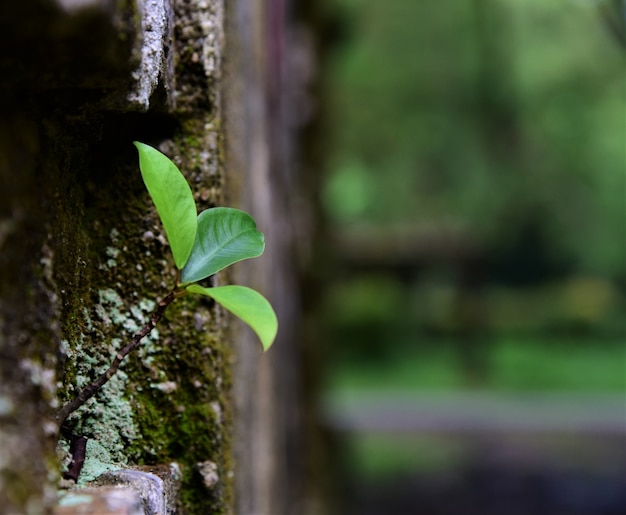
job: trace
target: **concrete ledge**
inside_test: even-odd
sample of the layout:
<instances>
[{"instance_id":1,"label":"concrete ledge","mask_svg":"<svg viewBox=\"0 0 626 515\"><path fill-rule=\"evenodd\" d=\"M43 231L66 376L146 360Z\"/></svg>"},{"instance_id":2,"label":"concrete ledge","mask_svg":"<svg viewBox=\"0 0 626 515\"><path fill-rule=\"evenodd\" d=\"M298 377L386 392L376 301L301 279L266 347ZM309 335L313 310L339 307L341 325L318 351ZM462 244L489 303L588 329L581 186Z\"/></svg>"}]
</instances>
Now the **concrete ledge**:
<instances>
[{"instance_id":1,"label":"concrete ledge","mask_svg":"<svg viewBox=\"0 0 626 515\"><path fill-rule=\"evenodd\" d=\"M180 469L176 463L168 466L144 467L136 469L125 469L106 472L86 487L78 487L61 494L57 506L53 512L54 515L172 515L176 513L181 479Z\"/></svg>"}]
</instances>

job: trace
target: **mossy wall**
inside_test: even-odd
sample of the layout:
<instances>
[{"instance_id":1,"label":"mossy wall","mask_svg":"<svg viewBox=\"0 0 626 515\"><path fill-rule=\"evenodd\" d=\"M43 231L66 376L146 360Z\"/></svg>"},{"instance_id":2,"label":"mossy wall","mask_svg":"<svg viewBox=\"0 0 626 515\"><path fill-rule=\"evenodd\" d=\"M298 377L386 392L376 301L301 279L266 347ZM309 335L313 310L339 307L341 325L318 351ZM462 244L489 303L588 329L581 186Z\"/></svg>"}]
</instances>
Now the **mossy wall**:
<instances>
[{"instance_id":1,"label":"mossy wall","mask_svg":"<svg viewBox=\"0 0 626 515\"><path fill-rule=\"evenodd\" d=\"M157 146L177 163L191 184L199 209L227 203L247 207L228 185L243 182L242 171L225 170L225 141L221 93L228 84L222 76L225 32L223 0L95 0L84 2L65 0L28 0L2 3L0 19L0 217L0 504L7 513L41 513L53 503L68 450L55 423L55 411L109 365L114 355L146 321L156 302L173 287L175 274L165 236L141 180L133 139ZM72 432L90 438L82 482L109 468L139 464L178 464L183 476L179 513L232 513L234 502L232 364L234 359L231 321L221 309L205 300L184 297L170 306L160 324L101 391L66 421ZM231 279L220 273L213 281L224 283Z\"/></svg>"}]
</instances>

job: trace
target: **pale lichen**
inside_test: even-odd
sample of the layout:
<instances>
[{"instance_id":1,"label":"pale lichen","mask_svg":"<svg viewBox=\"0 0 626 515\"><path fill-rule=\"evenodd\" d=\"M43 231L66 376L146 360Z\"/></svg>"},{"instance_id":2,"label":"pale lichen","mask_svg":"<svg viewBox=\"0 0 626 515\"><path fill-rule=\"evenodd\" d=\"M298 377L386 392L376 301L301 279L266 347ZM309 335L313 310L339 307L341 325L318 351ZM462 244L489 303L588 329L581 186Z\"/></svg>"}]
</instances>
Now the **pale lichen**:
<instances>
[{"instance_id":1,"label":"pale lichen","mask_svg":"<svg viewBox=\"0 0 626 515\"><path fill-rule=\"evenodd\" d=\"M107 471L117 470L122 468L121 464L116 464L110 452L95 439L88 439L86 449L86 457L78 483L82 485L95 479Z\"/></svg>"},{"instance_id":2,"label":"pale lichen","mask_svg":"<svg viewBox=\"0 0 626 515\"><path fill-rule=\"evenodd\" d=\"M93 309L93 318L85 311L86 327L100 327L101 329L90 334L79 334L72 345L64 345L68 356L76 361L75 372L75 383L78 388L84 388L109 366L115 354L127 343L129 339L147 323L157 303L150 299L141 299L128 306L114 288L104 288L97 291L98 303ZM132 404L132 392L128 391L129 382L128 375L121 369L104 385L98 393L70 417L75 433L87 436L97 441L109 453L98 458L100 462L105 463L111 458L111 465L120 466L128 461L127 448L129 443L137 438L138 432L134 418ZM154 342L158 342L159 332L154 328L140 346L142 358L149 358L156 350ZM95 336L105 339L100 346L94 346L91 340Z\"/></svg>"},{"instance_id":3,"label":"pale lichen","mask_svg":"<svg viewBox=\"0 0 626 515\"><path fill-rule=\"evenodd\" d=\"M14 411L14 405L13 401L9 398L5 396L0 396L0 416L7 416L13 413Z\"/></svg>"}]
</instances>

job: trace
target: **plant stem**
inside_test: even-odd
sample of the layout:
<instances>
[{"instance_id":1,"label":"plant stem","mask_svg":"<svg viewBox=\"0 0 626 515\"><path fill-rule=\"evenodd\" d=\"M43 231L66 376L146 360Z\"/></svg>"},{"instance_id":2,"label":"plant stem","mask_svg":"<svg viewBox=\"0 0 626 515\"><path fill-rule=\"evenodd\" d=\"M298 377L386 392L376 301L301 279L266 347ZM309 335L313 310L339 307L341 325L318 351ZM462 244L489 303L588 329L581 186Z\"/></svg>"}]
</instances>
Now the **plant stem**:
<instances>
[{"instance_id":1,"label":"plant stem","mask_svg":"<svg viewBox=\"0 0 626 515\"><path fill-rule=\"evenodd\" d=\"M175 288L165 297L159 302L146 325L134 335L132 339L125 347L120 350L107 370L86 387L70 402L58 410L56 417L57 421L60 427L68 416L80 407L96 393L118 370L122 361L129 353L135 349L143 338L156 326L163 316L166 309L173 300L179 296L183 295L185 292Z\"/></svg>"}]
</instances>

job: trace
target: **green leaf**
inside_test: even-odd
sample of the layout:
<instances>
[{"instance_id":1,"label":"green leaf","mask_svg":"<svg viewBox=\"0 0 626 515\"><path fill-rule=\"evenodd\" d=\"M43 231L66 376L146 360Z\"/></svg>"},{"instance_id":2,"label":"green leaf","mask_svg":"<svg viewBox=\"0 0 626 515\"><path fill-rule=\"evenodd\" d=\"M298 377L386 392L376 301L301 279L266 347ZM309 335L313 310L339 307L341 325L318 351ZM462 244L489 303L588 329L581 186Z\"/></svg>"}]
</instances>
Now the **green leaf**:
<instances>
[{"instance_id":1,"label":"green leaf","mask_svg":"<svg viewBox=\"0 0 626 515\"><path fill-rule=\"evenodd\" d=\"M138 149L140 168L144 182L155 205L166 233L177 268L181 269L185 266L193 248L197 229L197 212L194 199L190 188L185 178L171 160L154 148L139 142L133 142Z\"/></svg>"},{"instance_id":2,"label":"green leaf","mask_svg":"<svg viewBox=\"0 0 626 515\"><path fill-rule=\"evenodd\" d=\"M233 314L237 316L253 329L261 341L264 351L268 350L275 338L278 330L278 323L276 315L271 305L261 294L250 288L234 285L210 288L206 288L193 284L187 286L186 290L192 293L198 293L212 298Z\"/></svg>"},{"instance_id":3,"label":"green leaf","mask_svg":"<svg viewBox=\"0 0 626 515\"><path fill-rule=\"evenodd\" d=\"M236 262L261 255L264 250L264 235L256 229L256 224L252 217L245 212L231 208L219 207L205 210L198 217L198 228L194 246L188 261L182 271L181 278L183 284L195 282L210 276Z\"/></svg>"}]
</instances>

